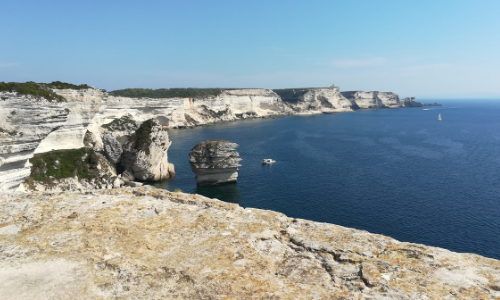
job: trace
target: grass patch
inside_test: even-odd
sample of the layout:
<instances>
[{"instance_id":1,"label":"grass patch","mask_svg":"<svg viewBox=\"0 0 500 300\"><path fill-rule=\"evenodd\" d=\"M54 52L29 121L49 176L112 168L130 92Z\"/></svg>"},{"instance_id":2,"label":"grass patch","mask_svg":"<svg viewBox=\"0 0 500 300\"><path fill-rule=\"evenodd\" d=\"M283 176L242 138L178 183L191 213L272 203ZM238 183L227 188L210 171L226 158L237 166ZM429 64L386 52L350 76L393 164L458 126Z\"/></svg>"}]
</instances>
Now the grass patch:
<instances>
[{"instance_id":1,"label":"grass patch","mask_svg":"<svg viewBox=\"0 0 500 300\"><path fill-rule=\"evenodd\" d=\"M31 168L30 181L39 181L49 183L54 179L59 179L77 176L81 179L86 178L95 178L99 176L99 170L97 169L100 159L98 155L90 148L79 148L81 149L58 150L45 153L35 154L31 160L30 158Z\"/></svg>"},{"instance_id":2,"label":"grass patch","mask_svg":"<svg viewBox=\"0 0 500 300\"><path fill-rule=\"evenodd\" d=\"M136 98L199 98L213 96L215 97L220 95L223 90L227 90L229 89L213 88L181 88L159 89L128 88L130 89L125 89L117 90L109 92L110 95L127 97Z\"/></svg>"}]
</instances>

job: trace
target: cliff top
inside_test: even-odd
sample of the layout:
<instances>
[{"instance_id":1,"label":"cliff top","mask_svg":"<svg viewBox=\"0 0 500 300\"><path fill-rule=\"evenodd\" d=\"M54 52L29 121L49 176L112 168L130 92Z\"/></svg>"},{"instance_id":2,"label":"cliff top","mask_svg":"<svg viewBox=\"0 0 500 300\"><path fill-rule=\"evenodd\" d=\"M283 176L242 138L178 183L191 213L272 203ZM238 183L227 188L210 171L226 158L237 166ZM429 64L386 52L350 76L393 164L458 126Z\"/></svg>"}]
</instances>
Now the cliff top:
<instances>
[{"instance_id":1,"label":"cliff top","mask_svg":"<svg viewBox=\"0 0 500 300\"><path fill-rule=\"evenodd\" d=\"M500 297L500 261L471 254L461 254L434 247L400 242L391 238L335 225L290 218L278 212L247 208L197 195L175 193L151 188L123 189L83 193L38 193L18 195L2 195L0 217L0 293L4 299L30 298L47 299L61 298L84 299L138 298L143 299L251 299L359 299L364 296L373 299L491 299Z\"/></svg>"}]
</instances>

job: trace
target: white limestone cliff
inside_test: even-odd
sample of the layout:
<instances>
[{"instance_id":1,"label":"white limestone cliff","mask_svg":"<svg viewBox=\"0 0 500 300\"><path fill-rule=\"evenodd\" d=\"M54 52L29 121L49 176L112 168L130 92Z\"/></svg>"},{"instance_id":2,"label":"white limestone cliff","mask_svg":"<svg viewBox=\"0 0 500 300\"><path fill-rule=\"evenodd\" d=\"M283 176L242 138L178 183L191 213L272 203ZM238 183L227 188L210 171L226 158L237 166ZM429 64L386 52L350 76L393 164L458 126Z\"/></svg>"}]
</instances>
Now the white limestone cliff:
<instances>
[{"instance_id":1,"label":"white limestone cliff","mask_svg":"<svg viewBox=\"0 0 500 300\"><path fill-rule=\"evenodd\" d=\"M54 150L65 149L75 149L84 147L83 140L88 127L95 115L99 112L102 107L104 97L106 93L99 89L93 88L83 90L63 89L62 90L52 89L55 93L64 97L67 101L64 106L69 112L65 123L55 131L49 134L40 144L34 153L42 153Z\"/></svg>"},{"instance_id":2,"label":"white limestone cliff","mask_svg":"<svg viewBox=\"0 0 500 300\"><path fill-rule=\"evenodd\" d=\"M404 103L400 100L398 95L391 92L382 92L374 91L370 92L356 91L349 92L342 92L342 94L353 103L353 105L358 107L362 109L377 108L395 108L404 107Z\"/></svg>"},{"instance_id":3,"label":"white limestone cliff","mask_svg":"<svg viewBox=\"0 0 500 300\"><path fill-rule=\"evenodd\" d=\"M339 87L333 86L327 88L310 88L304 93L297 93L297 96L293 97L290 99L282 99L289 102L287 103L296 114L315 114L339 112L351 112L351 102L343 96L339 90Z\"/></svg>"},{"instance_id":4,"label":"white limestone cliff","mask_svg":"<svg viewBox=\"0 0 500 300\"><path fill-rule=\"evenodd\" d=\"M68 115L65 102L48 101L48 100L28 95L18 95L14 93L1 92L0 98L0 191L15 190L24 180L30 173L30 169L28 161L32 156L39 144L52 132L63 126L66 122Z\"/></svg>"}]
</instances>

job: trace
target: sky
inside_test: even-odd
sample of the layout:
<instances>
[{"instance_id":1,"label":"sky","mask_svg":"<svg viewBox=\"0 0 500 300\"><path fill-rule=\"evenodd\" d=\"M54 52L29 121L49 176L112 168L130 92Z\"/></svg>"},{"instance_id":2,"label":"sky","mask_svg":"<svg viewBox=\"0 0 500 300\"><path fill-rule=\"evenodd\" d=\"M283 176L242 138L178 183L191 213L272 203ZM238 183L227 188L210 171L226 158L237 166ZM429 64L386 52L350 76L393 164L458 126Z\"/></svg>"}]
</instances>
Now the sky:
<instances>
[{"instance_id":1,"label":"sky","mask_svg":"<svg viewBox=\"0 0 500 300\"><path fill-rule=\"evenodd\" d=\"M390 91L400 95L427 98L500 98L500 1L422 0L417 1L353 0L296 1L292 0L192 0L104 1L0 0L0 81L39 82L63 81L78 84L88 84L108 91L125 88L221 87L230 88L281 88L339 86L341 90Z\"/></svg>"}]
</instances>

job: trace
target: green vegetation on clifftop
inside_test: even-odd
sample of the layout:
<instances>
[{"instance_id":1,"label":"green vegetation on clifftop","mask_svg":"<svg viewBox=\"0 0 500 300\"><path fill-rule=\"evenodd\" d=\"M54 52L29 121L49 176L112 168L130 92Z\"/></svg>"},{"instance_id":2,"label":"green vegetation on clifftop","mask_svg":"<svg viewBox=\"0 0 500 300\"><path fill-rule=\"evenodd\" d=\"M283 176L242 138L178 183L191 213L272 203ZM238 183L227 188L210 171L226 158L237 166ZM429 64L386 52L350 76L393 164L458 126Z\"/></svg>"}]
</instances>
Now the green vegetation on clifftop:
<instances>
[{"instance_id":1,"label":"green vegetation on clifftop","mask_svg":"<svg viewBox=\"0 0 500 300\"><path fill-rule=\"evenodd\" d=\"M38 98L42 97L48 100L55 100L59 102L63 102L67 100L63 97L53 92L47 85L42 83L40 84L31 81L29 82L22 83L12 82L4 83L6 82L0 82L0 92L4 91L7 92L14 92L23 95L32 95Z\"/></svg>"},{"instance_id":2,"label":"green vegetation on clifftop","mask_svg":"<svg viewBox=\"0 0 500 300\"><path fill-rule=\"evenodd\" d=\"M158 89L129 88L131 89L125 89L117 90L109 92L110 95L116 96L120 96L134 98L200 98L212 96L217 96L221 94L224 89L218 88L180 88Z\"/></svg>"},{"instance_id":3,"label":"green vegetation on clifftop","mask_svg":"<svg viewBox=\"0 0 500 300\"><path fill-rule=\"evenodd\" d=\"M58 81L53 81L53 82L46 84L45 85L50 88L59 89L73 89L77 90L84 89L88 89L91 87L86 84L76 85L64 82Z\"/></svg>"},{"instance_id":4,"label":"green vegetation on clifftop","mask_svg":"<svg viewBox=\"0 0 500 300\"><path fill-rule=\"evenodd\" d=\"M100 160L98 155L90 148L82 148L78 149L58 150L45 153L35 154L33 158L30 159L31 167L31 175L27 178L27 182L35 180L48 183L53 179L58 179L78 176L78 178L97 178L99 171L97 168Z\"/></svg>"},{"instance_id":5,"label":"green vegetation on clifftop","mask_svg":"<svg viewBox=\"0 0 500 300\"><path fill-rule=\"evenodd\" d=\"M152 132L152 128L157 125L155 121L152 119L150 119L142 123L135 133L130 136L129 141L135 141L136 145L135 147L136 149L144 151L149 155L149 148L151 144L152 141L150 136Z\"/></svg>"}]
</instances>

